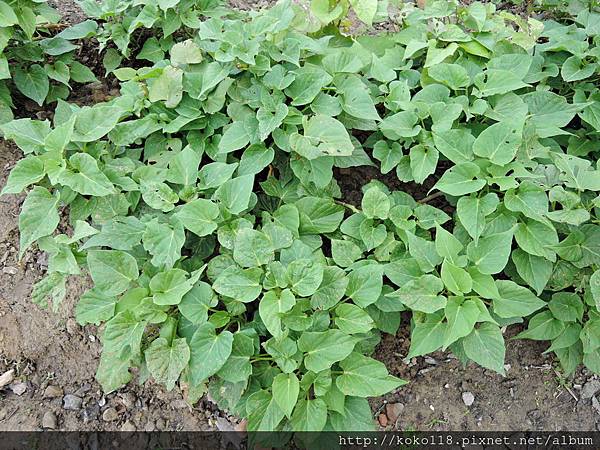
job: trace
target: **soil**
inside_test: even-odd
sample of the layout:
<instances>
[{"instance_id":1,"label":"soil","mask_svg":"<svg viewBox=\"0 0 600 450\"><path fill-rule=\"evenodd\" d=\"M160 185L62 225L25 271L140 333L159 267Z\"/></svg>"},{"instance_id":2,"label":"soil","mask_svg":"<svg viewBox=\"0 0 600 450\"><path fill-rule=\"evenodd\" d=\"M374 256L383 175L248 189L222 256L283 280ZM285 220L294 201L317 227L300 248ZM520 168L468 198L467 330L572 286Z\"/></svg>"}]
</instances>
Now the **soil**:
<instances>
[{"instance_id":1,"label":"soil","mask_svg":"<svg viewBox=\"0 0 600 450\"><path fill-rule=\"evenodd\" d=\"M0 389L0 430L39 430L43 428L70 430L229 430L238 422L205 398L192 408L188 406L177 388L170 392L150 381L142 386L133 383L115 393L104 395L94 377L100 351L99 330L94 326L79 327L74 320L74 306L78 298L90 285L89 280L80 278L69 279L67 296L56 312L34 305L29 298L33 285L42 278L47 267L47 258L35 250L29 250L20 262L17 257L18 239L18 215L23 196L0 197L0 376L13 369L15 378L12 383ZM506 378L475 365L464 367L449 354L437 353L427 357L404 361L409 345L409 323L405 320L396 336L384 336L375 356L385 363L391 373L407 380L409 384L384 397L371 399L374 417L388 430L600 430L600 413L592 407L592 395L600 389L600 378L582 369L565 381L554 368L557 364L551 357L542 355L546 343L508 340L517 330L507 330ZM425 188L399 183L394 175L382 177L375 169L367 168L352 169L351 176L342 170L337 173L346 202L360 203L360 187L372 179L379 178L392 189L403 189L421 200L436 180L427 180ZM14 146L0 140L0 187L5 184L9 171L22 156ZM60 1L58 6L73 23L84 17L76 5L68 1ZM446 209L452 207L437 199L430 204ZM80 98L89 94L81 91Z\"/></svg>"}]
</instances>

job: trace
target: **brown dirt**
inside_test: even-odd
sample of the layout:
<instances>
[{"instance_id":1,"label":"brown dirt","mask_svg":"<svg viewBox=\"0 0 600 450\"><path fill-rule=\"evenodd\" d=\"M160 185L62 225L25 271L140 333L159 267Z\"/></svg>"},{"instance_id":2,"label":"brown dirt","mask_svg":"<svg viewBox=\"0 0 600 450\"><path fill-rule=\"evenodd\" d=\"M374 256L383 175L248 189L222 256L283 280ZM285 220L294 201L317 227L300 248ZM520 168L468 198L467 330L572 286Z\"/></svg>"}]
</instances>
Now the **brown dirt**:
<instances>
[{"instance_id":1,"label":"brown dirt","mask_svg":"<svg viewBox=\"0 0 600 450\"><path fill-rule=\"evenodd\" d=\"M42 277L46 268L46 260L38 251L29 250L21 263L17 261L18 235L18 212L24 196L7 196L0 199L0 375L11 368L15 370L16 382L0 391L0 430L40 430L44 414L55 414L58 430L114 430L125 429L150 430L204 430L218 428L216 419L236 421L204 398L195 408L188 407L177 389L170 393L149 381L144 387L133 383L118 392L104 396L94 377L100 351L99 330L93 326L79 327L73 320L76 299L90 285L86 279L70 279L67 297L56 313L42 309L30 301L32 285ZM385 362L391 373L411 382L390 395L370 400L376 418L388 403L402 403L404 408L397 421L387 425L388 429L419 430L600 430L600 416L592 407L589 399L581 399L581 388L598 379L583 368L570 380L562 380L553 369L554 360L541 354L546 344L528 341L507 341L507 378L474 365L463 368L456 359L441 353L404 362L409 347L409 325L405 320L397 336L385 336L376 353L377 358ZM352 169L351 175L340 170L337 178L343 180L342 187L347 202L360 203L360 187L376 177L393 189L402 189L421 199L435 181L431 176L424 186L402 184L392 175L383 177L373 168ZM4 185L10 169L22 155L17 149L0 140L0 186ZM58 6L73 23L82 19L81 12L69 1L60 1ZM64 409L63 394L77 395L82 401L81 409ZM53 399L43 396L49 385L63 392ZM112 407L118 412L115 420L105 421L101 415ZM467 391L474 395L474 403L467 407L462 397ZM25 383L25 391L19 395L13 391L19 392L20 382ZM442 198L434 206L446 208ZM257 3L239 0L251 8Z\"/></svg>"}]
</instances>

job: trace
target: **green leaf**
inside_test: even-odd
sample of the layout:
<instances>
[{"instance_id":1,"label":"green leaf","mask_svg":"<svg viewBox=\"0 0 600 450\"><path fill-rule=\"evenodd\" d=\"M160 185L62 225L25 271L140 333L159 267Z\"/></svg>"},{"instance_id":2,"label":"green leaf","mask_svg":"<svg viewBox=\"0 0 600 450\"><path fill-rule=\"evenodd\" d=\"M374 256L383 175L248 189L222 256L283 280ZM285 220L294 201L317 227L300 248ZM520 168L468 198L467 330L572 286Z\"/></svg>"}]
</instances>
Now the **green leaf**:
<instances>
[{"instance_id":1,"label":"green leaf","mask_svg":"<svg viewBox=\"0 0 600 450\"><path fill-rule=\"evenodd\" d=\"M96 289L106 295L112 296L120 294L127 290L132 282L138 278L139 274L137 262L131 255L122 251L112 250L90 250L87 255L87 264Z\"/></svg>"},{"instance_id":2,"label":"green leaf","mask_svg":"<svg viewBox=\"0 0 600 450\"><path fill-rule=\"evenodd\" d=\"M421 356L435 351L443 346L447 328L447 323L443 321L441 316L437 315L430 315L425 321L415 323L412 329L411 336L411 340L409 352L406 358L409 359L417 356Z\"/></svg>"},{"instance_id":3,"label":"green leaf","mask_svg":"<svg viewBox=\"0 0 600 450\"><path fill-rule=\"evenodd\" d=\"M274 378L272 386L273 398L278 405L288 418L290 418L298 399L300 388L300 383L297 377L294 373L285 374L281 373Z\"/></svg>"},{"instance_id":4,"label":"green leaf","mask_svg":"<svg viewBox=\"0 0 600 450\"><path fill-rule=\"evenodd\" d=\"M38 64L32 64L27 70L23 70L19 65L15 69L13 80L16 86L23 95L35 101L38 105L42 106L49 92L49 80L45 70Z\"/></svg>"},{"instance_id":5,"label":"green leaf","mask_svg":"<svg viewBox=\"0 0 600 450\"><path fill-rule=\"evenodd\" d=\"M500 297L493 300L494 312L500 317L504 318L521 317L525 317L546 306L546 303L534 295L530 290L515 283L509 280L495 280L497 285Z\"/></svg>"},{"instance_id":6,"label":"green leaf","mask_svg":"<svg viewBox=\"0 0 600 450\"><path fill-rule=\"evenodd\" d=\"M499 122L487 128L478 136L473 145L473 152L480 157L487 158L496 165L504 165L513 160L522 141L521 133L518 126L513 123L507 122Z\"/></svg>"},{"instance_id":7,"label":"green leaf","mask_svg":"<svg viewBox=\"0 0 600 450\"><path fill-rule=\"evenodd\" d=\"M378 4L377 0L350 0L350 3L357 17L363 22L370 27L377 11Z\"/></svg>"},{"instance_id":8,"label":"green leaf","mask_svg":"<svg viewBox=\"0 0 600 450\"><path fill-rule=\"evenodd\" d=\"M352 351L359 338L352 337L341 331L336 329L330 329L323 332L303 332L298 341L298 349L305 353L304 363L307 369L317 373L323 370L329 369L335 362L340 361L348 356Z\"/></svg>"},{"instance_id":9,"label":"green leaf","mask_svg":"<svg viewBox=\"0 0 600 450\"><path fill-rule=\"evenodd\" d=\"M323 88L331 82L333 78L325 71L321 68L317 66L309 64L305 64L304 66L294 71L295 79L285 91L286 95L292 99L291 105L296 106L301 106L311 103Z\"/></svg>"},{"instance_id":10,"label":"green leaf","mask_svg":"<svg viewBox=\"0 0 600 450\"><path fill-rule=\"evenodd\" d=\"M379 125L379 127L384 136L389 139L396 140L417 136L421 132L421 127L415 124L418 122L418 117L415 113L408 111L403 111L386 117Z\"/></svg>"},{"instance_id":11,"label":"green leaf","mask_svg":"<svg viewBox=\"0 0 600 450\"><path fill-rule=\"evenodd\" d=\"M217 205L212 201L204 199L197 199L184 205L175 215L186 229L201 237L212 234L217 228L217 224L216 220L219 215L219 210Z\"/></svg>"},{"instance_id":12,"label":"green leaf","mask_svg":"<svg viewBox=\"0 0 600 450\"><path fill-rule=\"evenodd\" d=\"M59 198L58 196L54 196L46 189L42 187L36 186L27 196L22 206L19 218L19 229L20 233L19 250L19 257L21 258L29 246L39 238L50 235L56 228L59 222L59 215L57 209Z\"/></svg>"},{"instance_id":13,"label":"green leaf","mask_svg":"<svg viewBox=\"0 0 600 450\"><path fill-rule=\"evenodd\" d=\"M267 235L259 231L247 228L238 231L235 238L233 257L236 262L242 267L256 267L264 265L270 262L274 257L274 250L271 242Z\"/></svg>"},{"instance_id":14,"label":"green leaf","mask_svg":"<svg viewBox=\"0 0 600 450\"><path fill-rule=\"evenodd\" d=\"M162 272L160 272L153 276L149 283L149 287L153 295L153 300L156 305L174 305L179 304L183 297L192 287L197 280L199 273L194 279L187 280L187 272L181 269L172 269Z\"/></svg>"},{"instance_id":15,"label":"green leaf","mask_svg":"<svg viewBox=\"0 0 600 450\"><path fill-rule=\"evenodd\" d=\"M343 303L336 307L335 312L336 315L335 322L339 329L348 334L362 333L366 333L373 328L374 323L368 313L358 306L346 303Z\"/></svg>"},{"instance_id":16,"label":"green leaf","mask_svg":"<svg viewBox=\"0 0 600 450\"><path fill-rule=\"evenodd\" d=\"M167 108L174 108L181 102L183 93L183 72L181 69L170 66L166 66L163 70L162 74L157 78L153 80L150 80L148 87L149 99L152 102L164 101Z\"/></svg>"},{"instance_id":17,"label":"green leaf","mask_svg":"<svg viewBox=\"0 0 600 450\"><path fill-rule=\"evenodd\" d=\"M593 298L596 304L597 309L600 311L600 270L596 270L590 278L590 290Z\"/></svg>"},{"instance_id":18,"label":"green leaf","mask_svg":"<svg viewBox=\"0 0 600 450\"><path fill-rule=\"evenodd\" d=\"M543 291L551 277L553 272L554 266L551 262L541 257L535 256L525 252L520 249L513 250L513 252L511 257L519 276L533 288L539 296Z\"/></svg>"},{"instance_id":19,"label":"green leaf","mask_svg":"<svg viewBox=\"0 0 600 450\"><path fill-rule=\"evenodd\" d=\"M434 187L447 194L454 196L461 196L478 191L486 185L486 180L475 178L479 175L480 171L479 167L473 163L468 162L457 165L446 171L435 185Z\"/></svg>"},{"instance_id":20,"label":"green leaf","mask_svg":"<svg viewBox=\"0 0 600 450\"><path fill-rule=\"evenodd\" d=\"M277 339L283 338L282 319L283 315L291 310L296 305L296 300L293 294L289 289L285 289L279 294L274 291L269 291L264 295L259 304L259 314L267 330Z\"/></svg>"},{"instance_id":21,"label":"green leaf","mask_svg":"<svg viewBox=\"0 0 600 450\"><path fill-rule=\"evenodd\" d=\"M368 218L387 219L391 204L390 200L386 194L376 187L374 187L369 189L364 193L362 201L362 207L363 213Z\"/></svg>"},{"instance_id":22,"label":"green leaf","mask_svg":"<svg viewBox=\"0 0 600 450\"><path fill-rule=\"evenodd\" d=\"M248 145L250 141L250 136L244 121L235 121L228 127L226 129L219 143L219 153L223 154L232 152Z\"/></svg>"},{"instance_id":23,"label":"green leaf","mask_svg":"<svg viewBox=\"0 0 600 450\"><path fill-rule=\"evenodd\" d=\"M472 279L467 271L453 264L446 259L442 262L441 275L441 279L448 290L458 295L469 293L472 288Z\"/></svg>"},{"instance_id":24,"label":"green leaf","mask_svg":"<svg viewBox=\"0 0 600 450\"><path fill-rule=\"evenodd\" d=\"M429 76L435 80L446 85L454 90L458 90L467 86L470 84L470 79L467 70L460 65L456 64L441 63L429 68L428 71Z\"/></svg>"},{"instance_id":25,"label":"green leaf","mask_svg":"<svg viewBox=\"0 0 600 450\"><path fill-rule=\"evenodd\" d=\"M178 305L178 309L184 317L194 324L204 324L208 319L208 312L209 308L216 306L218 300L210 285L204 282L199 282L189 290L183 297Z\"/></svg>"},{"instance_id":26,"label":"green leaf","mask_svg":"<svg viewBox=\"0 0 600 450\"><path fill-rule=\"evenodd\" d=\"M19 22L18 18L13 9L4 1L0 0L0 27L9 27L18 24Z\"/></svg>"},{"instance_id":27,"label":"green leaf","mask_svg":"<svg viewBox=\"0 0 600 450\"><path fill-rule=\"evenodd\" d=\"M171 63L176 65L195 64L202 62L203 58L201 50L193 40L189 39L182 42L177 43L170 49L170 57Z\"/></svg>"},{"instance_id":28,"label":"green leaf","mask_svg":"<svg viewBox=\"0 0 600 450\"><path fill-rule=\"evenodd\" d=\"M11 194L16 194L21 192L30 185L38 182L44 178L45 174L44 164L41 158L34 156L29 156L18 161L11 171L6 182L6 184L0 193L0 195Z\"/></svg>"},{"instance_id":29,"label":"green leaf","mask_svg":"<svg viewBox=\"0 0 600 450\"><path fill-rule=\"evenodd\" d=\"M463 226L476 243L484 230L486 222L485 218L496 210L499 201L496 194L490 193L480 198L476 197L462 197L458 200L457 207L457 215Z\"/></svg>"},{"instance_id":30,"label":"green leaf","mask_svg":"<svg viewBox=\"0 0 600 450\"><path fill-rule=\"evenodd\" d=\"M218 276L213 285L213 289L220 294L237 300L246 303L253 301L260 295L262 288L260 283L262 274L262 270L258 268L242 269L234 265L227 268Z\"/></svg>"},{"instance_id":31,"label":"green leaf","mask_svg":"<svg viewBox=\"0 0 600 450\"><path fill-rule=\"evenodd\" d=\"M303 399L298 402L291 417L290 422L294 431L299 432L317 432L322 431L326 424L327 420L327 407L324 401L320 398L318 398L305 400Z\"/></svg>"},{"instance_id":32,"label":"green leaf","mask_svg":"<svg viewBox=\"0 0 600 450\"><path fill-rule=\"evenodd\" d=\"M209 321L199 326L190 341L189 346L191 350L189 361L189 365L191 381L193 385L198 385L219 371L223 366L232 352L233 334L228 331L224 331L217 334L214 326Z\"/></svg>"},{"instance_id":33,"label":"green leaf","mask_svg":"<svg viewBox=\"0 0 600 450\"><path fill-rule=\"evenodd\" d=\"M371 264L353 270L348 277L348 284L346 290L346 295L352 299L358 306L365 308L369 305L375 303L381 294L383 286L383 279L382 281L383 270L381 266L375 264Z\"/></svg>"},{"instance_id":34,"label":"green leaf","mask_svg":"<svg viewBox=\"0 0 600 450\"><path fill-rule=\"evenodd\" d=\"M440 131L433 133L433 137L436 148L447 158L456 164L466 163L473 159L473 146L475 139L467 129L461 129L453 129L446 131Z\"/></svg>"},{"instance_id":35,"label":"green leaf","mask_svg":"<svg viewBox=\"0 0 600 450\"><path fill-rule=\"evenodd\" d=\"M427 177L435 172L439 156L439 152L433 148L428 148L418 145L410 149L410 167L414 181L420 184L424 182Z\"/></svg>"},{"instance_id":36,"label":"green leaf","mask_svg":"<svg viewBox=\"0 0 600 450\"><path fill-rule=\"evenodd\" d=\"M119 120L122 112L120 108L113 106L101 106L85 107L79 110L76 114L76 119L73 134L73 140L77 142L92 142L97 141L104 136L115 127Z\"/></svg>"},{"instance_id":37,"label":"green leaf","mask_svg":"<svg viewBox=\"0 0 600 450\"><path fill-rule=\"evenodd\" d=\"M520 339L545 340L551 340L556 338L562 333L565 327L565 323L555 318L549 310L545 310L532 317L529 321L528 328L514 337Z\"/></svg>"},{"instance_id":38,"label":"green leaf","mask_svg":"<svg viewBox=\"0 0 600 450\"><path fill-rule=\"evenodd\" d=\"M240 213L249 207L250 200L254 183L254 175L245 175L227 181L220 186L216 191L213 198L221 203L231 214L238 214Z\"/></svg>"},{"instance_id":39,"label":"green leaf","mask_svg":"<svg viewBox=\"0 0 600 450\"><path fill-rule=\"evenodd\" d=\"M152 255L151 263L156 267L164 266L167 268L172 268L181 257L181 250L185 241L185 234L182 226L179 222L172 224L160 223L156 218L146 224L146 230L143 235L142 239L144 248Z\"/></svg>"},{"instance_id":40,"label":"green leaf","mask_svg":"<svg viewBox=\"0 0 600 450\"><path fill-rule=\"evenodd\" d=\"M60 173L58 179L59 183L68 186L75 191L83 195L89 195L99 197L115 193L115 188L106 175L100 170L96 161L91 155L84 153L76 153L69 158L69 162L70 168Z\"/></svg>"},{"instance_id":41,"label":"green leaf","mask_svg":"<svg viewBox=\"0 0 600 450\"><path fill-rule=\"evenodd\" d=\"M76 320L82 326L86 324L91 323L98 325L102 322L110 320L115 315L115 307L117 303L116 297L106 295L101 291L97 289L90 289L83 294L76 306Z\"/></svg>"},{"instance_id":42,"label":"green leaf","mask_svg":"<svg viewBox=\"0 0 600 450\"><path fill-rule=\"evenodd\" d=\"M200 155L190 147L186 147L173 158L170 161L166 179L171 183L180 184L186 186L195 184L198 177L198 167L200 163Z\"/></svg>"},{"instance_id":43,"label":"green leaf","mask_svg":"<svg viewBox=\"0 0 600 450\"><path fill-rule=\"evenodd\" d=\"M483 367L493 370L503 375L505 372L504 366L505 352L505 346L504 341L500 327L488 322L484 322L477 327L467 336L462 340L464 350L467 357Z\"/></svg>"},{"instance_id":44,"label":"green leaf","mask_svg":"<svg viewBox=\"0 0 600 450\"><path fill-rule=\"evenodd\" d=\"M309 139L314 147L319 151L321 155L338 156L351 156L354 151L354 146L351 141L348 132L342 123L331 117L323 115L315 115L309 119L305 125L304 132L304 137Z\"/></svg>"},{"instance_id":45,"label":"green leaf","mask_svg":"<svg viewBox=\"0 0 600 450\"><path fill-rule=\"evenodd\" d=\"M307 297L313 295L319 287L323 279L324 268L321 264L315 261L307 259L298 259L291 262L287 267L285 277L293 292L302 297Z\"/></svg>"},{"instance_id":46,"label":"green leaf","mask_svg":"<svg viewBox=\"0 0 600 450\"><path fill-rule=\"evenodd\" d=\"M584 312L584 305L581 299L577 294L568 292L561 292L553 294L552 298L548 304L549 309L556 318L564 322L577 322L582 320Z\"/></svg>"},{"instance_id":47,"label":"green leaf","mask_svg":"<svg viewBox=\"0 0 600 450\"><path fill-rule=\"evenodd\" d=\"M511 246L513 235L513 230L511 229L504 232L489 235L479 239L478 243L472 242L467 246L467 254L469 259L482 274L493 274L500 273L506 265L510 256L511 250Z\"/></svg>"},{"instance_id":48,"label":"green leaf","mask_svg":"<svg viewBox=\"0 0 600 450\"><path fill-rule=\"evenodd\" d=\"M157 382L165 384L167 390L172 390L181 373L187 365L190 359L190 350L185 338L174 339L170 344L165 338L159 337L153 341L149 347L145 352L145 358L148 369Z\"/></svg>"},{"instance_id":49,"label":"green leaf","mask_svg":"<svg viewBox=\"0 0 600 450\"><path fill-rule=\"evenodd\" d=\"M383 395L393 390L406 383L405 381L389 375L387 370L384 364L366 356L353 352L347 358L340 362L340 366L344 372L336 379L336 384L340 391L346 395L358 397L373 397Z\"/></svg>"},{"instance_id":50,"label":"green leaf","mask_svg":"<svg viewBox=\"0 0 600 450\"><path fill-rule=\"evenodd\" d=\"M480 311L476 302L470 299L465 300L463 297L449 297L445 310L445 315L448 324L446 328L446 332L444 338L443 349L445 349L453 343L471 333L480 316Z\"/></svg>"},{"instance_id":51,"label":"green leaf","mask_svg":"<svg viewBox=\"0 0 600 450\"><path fill-rule=\"evenodd\" d=\"M295 203L300 215L300 232L303 234L317 234L334 232L339 226L344 216L344 207L335 203L330 199L326 198L308 197L304 197Z\"/></svg>"},{"instance_id":52,"label":"green leaf","mask_svg":"<svg viewBox=\"0 0 600 450\"><path fill-rule=\"evenodd\" d=\"M432 313L441 309L445 308L447 299L440 294L444 287L442 281L438 278L432 275L424 275L420 277L409 281L402 286L397 290L386 295L386 297L397 299L412 310L427 313Z\"/></svg>"}]
</instances>

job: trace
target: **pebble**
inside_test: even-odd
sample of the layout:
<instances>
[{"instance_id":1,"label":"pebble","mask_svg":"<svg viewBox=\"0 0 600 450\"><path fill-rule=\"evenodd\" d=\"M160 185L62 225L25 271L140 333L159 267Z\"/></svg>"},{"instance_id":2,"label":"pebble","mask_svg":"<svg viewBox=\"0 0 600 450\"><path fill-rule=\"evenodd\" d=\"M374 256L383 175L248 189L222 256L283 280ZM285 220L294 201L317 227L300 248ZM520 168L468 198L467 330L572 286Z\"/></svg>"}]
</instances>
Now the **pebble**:
<instances>
[{"instance_id":1,"label":"pebble","mask_svg":"<svg viewBox=\"0 0 600 450\"><path fill-rule=\"evenodd\" d=\"M462 399L465 405L467 406L471 406L474 402L475 398L472 392L468 391L462 393Z\"/></svg>"},{"instance_id":2,"label":"pebble","mask_svg":"<svg viewBox=\"0 0 600 450\"><path fill-rule=\"evenodd\" d=\"M595 396L593 397L592 398L592 406L596 411L599 415L600 413L600 401L598 400L596 396Z\"/></svg>"},{"instance_id":3,"label":"pebble","mask_svg":"<svg viewBox=\"0 0 600 450\"><path fill-rule=\"evenodd\" d=\"M146 424L144 428L145 431L147 432L151 432L155 430L155 426L154 422L150 419Z\"/></svg>"},{"instance_id":4,"label":"pebble","mask_svg":"<svg viewBox=\"0 0 600 450\"><path fill-rule=\"evenodd\" d=\"M384 414L379 414L378 419L379 423L382 427L386 427L388 424L388 419L386 415Z\"/></svg>"},{"instance_id":5,"label":"pebble","mask_svg":"<svg viewBox=\"0 0 600 450\"><path fill-rule=\"evenodd\" d=\"M2 388L7 385L8 385L13 382L14 378L14 369L11 369L6 372L0 376L0 388Z\"/></svg>"},{"instance_id":6,"label":"pebble","mask_svg":"<svg viewBox=\"0 0 600 450\"><path fill-rule=\"evenodd\" d=\"M171 407L174 409L185 409L189 407L188 403L184 400L182 399L177 399L171 402Z\"/></svg>"},{"instance_id":7,"label":"pebble","mask_svg":"<svg viewBox=\"0 0 600 450\"><path fill-rule=\"evenodd\" d=\"M81 398L75 395L71 394L68 394L63 397L63 408L67 410L77 410L81 409L82 403L83 402Z\"/></svg>"},{"instance_id":8,"label":"pebble","mask_svg":"<svg viewBox=\"0 0 600 450\"><path fill-rule=\"evenodd\" d=\"M94 404L84 409L83 414L83 419L85 423L90 422L88 421L96 420L100 412L100 407L96 404Z\"/></svg>"},{"instance_id":9,"label":"pebble","mask_svg":"<svg viewBox=\"0 0 600 450\"><path fill-rule=\"evenodd\" d=\"M388 403L385 408L387 417L392 423L396 423L396 422L398 418L402 413L404 409L404 405L401 403Z\"/></svg>"},{"instance_id":10,"label":"pebble","mask_svg":"<svg viewBox=\"0 0 600 450\"><path fill-rule=\"evenodd\" d=\"M128 420L121 426L121 431L126 432L134 432L136 431L136 427L135 426L132 422Z\"/></svg>"},{"instance_id":11,"label":"pebble","mask_svg":"<svg viewBox=\"0 0 600 450\"><path fill-rule=\"evenodd\" d=\"M128 409L134 408L135 404L136 398L134 394L129 392L120 395L121 403Z\"/></svg>"},{"instance_id":12,"label":"pebble","mask_svg":"<svg viewBox=\"0 0 600 450\"><path fill-rule=\"evenodd\" d=\"M18 273L18 269L14 267L10 266L6 266L2 270L4 274L15 275Z\"/></svg>"},{"instance_id":13,"label":"pebble","mask_svg":"<svg viewBox=\"0 0 600 450\"><path fill-rule=\"evenodd\" d=\"M234 426L226 419L222 417L218 417L216 420L216 425L218 430L223 432L227 432L234 431Z\"/></svg>"},{"instance_id":14,"label":"pebble","mask_svg":"<svg viewBox=\"0 0 600 450\"><path fill-rule=\"evenodd\" d=\"M57 427L57 418L55 414L51 411L46 411L48 412L45 412L42 418L42 428L51 429L56 429Z\"/></svg>"},{"instance_id":15,"label":"pebble","mask_svg":"<svg viewBox=\"0 0 600 450\"><path fill-rule=\"evenodd\" d=\"M112 408L108 408L103 412L102 417L102 419L106 422L117 420L119 415L116 409L111 407Z\"/></svg>"},{"instance_id":16,"label":"pebble","mask_svg":"<svg viewBox=\"0 0 600 450\"><path fill-rule=\"evenodd\" d=\"M76 319L70 318L66 320L66 329L68 334L72 335L76 334L79 330L79 326L75 320Z\"/></svg>"},{"instance_id":17,"label":"pebble","mask_svg":"<svg viewBox=\"0 0 600 450\"><path fill-rule=\"evenodd\" d=\"M63 396L63 389L57 386L52 385L48 385L44 391L43 396L43 398L55 398Z\"/></svg>"},{"instance_id":18,"label":"pebble","mask_svg":"<svg viewBox=\"0 0 600 450\"><path fill-rule=\"evenodd\" d=\"M155 428L160 431L164 430L166 426L164 419L160 418L156 420L155 424Z\"/></svg>"},{"instance_id":19,"label":"pebble","mask_svg":"<svg viewBox=\"0 0 600 450\"><path fill-rule=\"evenodd\" d=\"M424 359L425 363L431 365L437 365L438 363L439 362L435 359L429 356L426 356Z\"/></svg>"},{"instance_id":20,"label":"pebble","mask_svg":"<svg viewBox=\"0 0 600 450\"><path fill-rule=\"evenodd\" d=\"M12 383L10 386L11 391L16 395L20 396L21 395L25 393L27 389L27 384L23 382L19 382L17 383Z\"/></svg>"},{"instance_id":21,"label":"pebble","mask_svg":"<svg viewBox=\"0 0 600 450\"><path fill-rule=\"evenodd\" d=\"M600 389L600 379L592 379L585 384L582 388L581 393L581 398L583 401L587 401L593 398L593 397Z\"/></svg>"}]
</instances>

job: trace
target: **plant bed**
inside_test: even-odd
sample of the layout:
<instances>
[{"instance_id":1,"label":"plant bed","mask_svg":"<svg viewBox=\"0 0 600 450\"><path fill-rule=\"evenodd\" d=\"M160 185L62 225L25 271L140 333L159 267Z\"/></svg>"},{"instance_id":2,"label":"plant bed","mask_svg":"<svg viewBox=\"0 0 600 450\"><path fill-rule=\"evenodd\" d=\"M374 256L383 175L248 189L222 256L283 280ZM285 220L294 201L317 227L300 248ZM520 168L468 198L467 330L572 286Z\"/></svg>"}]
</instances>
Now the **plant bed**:
<instances>
[{"instance_id":1,"label":"plant bed","mask_svg":"<svg viewBox=\"0 0 600 450\"><path fill-rule=\"evenodd\" d=\"M106 393L130 382L133 366L139 379L151 378L171 389L178 383L192 404L207 392L220 407L248 420L248 429L337 430L373 427L368 397L378 397L404 384L372 356L384 333L411 330L410 347L400 355L406 361L446 348L464 364L473 361L502 375L506 374L504 339L507 327L522 323L519 338L549 341L567 377L581 364L598 373L598 277L596 208L599 183L593 132L596 126L594 14L582 8L573 26L525 20L478 3L463 9L438 1L428 9L406 9L400 33L350 38L330 28L303 29L305 10L283 3L261 13L202 22L194 39L156 41L154 67L122 67L112 71L121 82L121 95L102 104L82 108L60 101L51 124L23 119L2 125L2 131L26 153L8 179L4 193L17 193L33 184L20 214L20 255L34 242L49 255L47 276L33 288L34 302L61 304L67 277L89 271L95 284L76 305L78 323L103 325L103 351L97 376ZM69 233L56 234L60 207L68 206ZM321 22L337 21L336 13L316 12ZM368 23L374 15L357 8L355 14Z\"/></svg>"}]
</instances>

